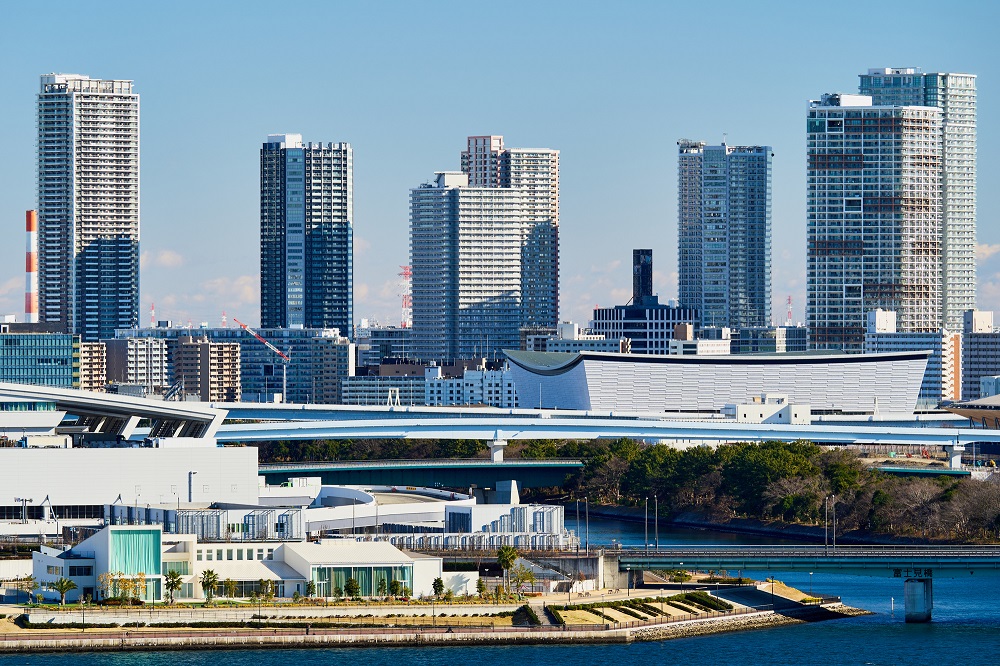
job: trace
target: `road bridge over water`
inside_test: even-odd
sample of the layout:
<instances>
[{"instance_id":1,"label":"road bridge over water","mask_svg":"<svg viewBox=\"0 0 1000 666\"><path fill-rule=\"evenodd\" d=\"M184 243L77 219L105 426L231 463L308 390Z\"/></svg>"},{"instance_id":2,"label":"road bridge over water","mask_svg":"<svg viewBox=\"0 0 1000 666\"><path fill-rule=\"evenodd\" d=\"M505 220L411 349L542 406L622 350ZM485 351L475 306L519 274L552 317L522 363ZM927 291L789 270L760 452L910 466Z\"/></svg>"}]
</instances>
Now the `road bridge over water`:
<instances>
[{"instance_id":1,"label":"road bridge over water","mask_svg":"<svg viewBox=\"0 0 1000 666\"><path fill-rule=\"evenodd\" d=\"M1000 546L960 545L926 546L828 546L796 545L764 546L747 546L628 548L616 552L619 572L625 572L628 580L631 571L666 570L801 572L821 572L896 578L903 580L907 622L930 621L933 604L932 582L934 578L976 577L993 579L1000 575Z\"/></svg>"}]
</instances>

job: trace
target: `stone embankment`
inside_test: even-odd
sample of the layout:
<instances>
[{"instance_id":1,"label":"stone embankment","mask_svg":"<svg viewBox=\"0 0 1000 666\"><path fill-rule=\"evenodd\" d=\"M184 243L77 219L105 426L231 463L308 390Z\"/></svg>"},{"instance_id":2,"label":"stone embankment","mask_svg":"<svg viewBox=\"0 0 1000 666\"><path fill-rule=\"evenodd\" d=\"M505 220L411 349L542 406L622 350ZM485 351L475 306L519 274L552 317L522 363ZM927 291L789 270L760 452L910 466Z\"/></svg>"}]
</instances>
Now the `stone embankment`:
<instances>
[{"instance_id":1,"label":"stone embankment","mask_svg":"<svg viewBox=\"0 0 1000 666\"><path fill-rule=\"evenodd\" d=\"M376 630L276 628L272 629L186 630L135 629L74 631L31 630L0 634L0 652L79 651L113 651L187 649L230 649L271 647L318 648L405 645L463 645L551 643L625 643L633 641L651 641L757 629L865 614L862 610L834 604L829 606L805 608L789 613L763 611L630 627L611 625L588 625L561 627L449 627L401 628L381 627Z\"/></svg>"}]
</instances>

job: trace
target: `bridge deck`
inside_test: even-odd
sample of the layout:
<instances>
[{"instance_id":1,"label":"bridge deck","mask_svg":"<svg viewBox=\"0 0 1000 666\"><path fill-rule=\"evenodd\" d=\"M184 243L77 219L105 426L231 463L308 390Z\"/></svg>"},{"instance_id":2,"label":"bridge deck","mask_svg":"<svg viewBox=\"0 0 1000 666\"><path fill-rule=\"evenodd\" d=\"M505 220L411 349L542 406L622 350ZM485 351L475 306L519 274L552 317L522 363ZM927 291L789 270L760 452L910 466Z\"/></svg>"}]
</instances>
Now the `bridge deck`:
<instances>
[{"instance_id":1,"label":"bridge deck","mask_svg":"<svg viewBox=\"0 0 1000 666\"><path fill-rule=\"evenodd\" d=\"M870 575L905 578L926 577L1000 576L1000 546L977 545L911 546L822 546L747 546L655 548L630 548L618 552L619 569L668 569L750 571L802 571Z\"/></svg>"}]
</instances>

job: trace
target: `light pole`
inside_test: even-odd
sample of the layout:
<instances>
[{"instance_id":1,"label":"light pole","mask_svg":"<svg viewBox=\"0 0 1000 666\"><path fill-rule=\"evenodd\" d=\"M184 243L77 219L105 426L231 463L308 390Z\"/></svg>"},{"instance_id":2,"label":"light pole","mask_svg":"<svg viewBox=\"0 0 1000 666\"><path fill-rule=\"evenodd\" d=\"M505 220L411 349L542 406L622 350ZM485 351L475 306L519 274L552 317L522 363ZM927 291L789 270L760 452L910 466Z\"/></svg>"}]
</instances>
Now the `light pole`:
<instances>
[{"instance_id":1,"label":"light pole","mask_svg":"<svg viewBox=\"0 0 1000 666\"><path fill-rule=\"evenodd\" d=\"M834 554L836 551L837 522L836 509L836 495L834 494L830 497L832 498L833 520L833 529L832 542Z\"/></svg>"},{"instance_id":2,"label":"light pole","mask_svg":"<svg viewBox=\"0 0 1000 666\"><path fill-rule=\"evenodd\" d=\"M631 597L630 596L631 574L630 576L631 567L627 565L626 569L627 573L627 598Z\"/></svg>"},{"instance_id":3,"label":"light pole","mask_svg":"<svg viewBox=\"0 0 1000 666\"><path fill-rule=\"evenodd\" d=\"M655 544L655 548L657 552L659 548L658 529L658 496L654 494L654 524Z\"/></svg>"},{"instance_id":4,"label":"light pole","mask_svg":"<svg viewBox=\"0 0 1000 666\"><path fill-rule=\"evenodd\" d=\"M20 498L16 497L14 501L22 504L22 524L27 524L26 505L28 503L33 503L34 500L30 498Z\"/></svg>"},{"instance_id":5,"label":"light pole","mask_svg":"<svg viewBox=\"0 0 1000 666\"><path fill-rule=\"evenodd\" d=\"M648 495L645 499L644 529L644 548L645 554L648 558L648 541L649 543L648 534Z\"/></svg>"},{"instance_id":6,"label":"light pole","mask_svg":"<svg viewBox=\"0 0 1000 666\"><path fill-rule=\"evenodd\" d=\"M774 579L773 574L770 578L771 588L771 607L772 613L775 609L774 596Z\"/></svg>"},{"instance_id":7,"label":"light pole","mask_svg":"<svg viewBox=\"0 0 1000 666\"><path fill-rule=\"evenodd\" d=\"M813 572L809 572L810 580L810 597L814 596L813 595L813 593L812 580Z\"/></svg>"},{"instance_id":8,"label":"light pole","mask_svg":"<svg viewBox=\"0 0 1000 666\"><path fill-rule=\"evenodd\" d=\"M824 499L824 554L828 554L828 546L829 538L828 534L829 512L829 494Z\"/></svg>"}]
</instances>

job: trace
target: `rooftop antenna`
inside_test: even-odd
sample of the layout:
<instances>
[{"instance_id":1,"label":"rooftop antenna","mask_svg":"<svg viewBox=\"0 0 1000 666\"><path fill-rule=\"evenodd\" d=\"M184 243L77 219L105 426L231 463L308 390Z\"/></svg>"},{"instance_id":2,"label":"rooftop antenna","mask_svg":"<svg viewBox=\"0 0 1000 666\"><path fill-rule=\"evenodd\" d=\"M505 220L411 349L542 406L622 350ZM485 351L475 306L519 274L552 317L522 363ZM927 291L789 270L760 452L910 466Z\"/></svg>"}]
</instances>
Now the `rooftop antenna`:
<instances>
[{"instance_id":1,"label":"rooftop antenna","mask_svg":"<svg viewBox=\"0 0 1000 666\"><path fill-rule=\"evenodd\" d=\"M723 145L725 145L727 144L727 140L728 134L729 133L725 132L723 134Z\"/></svg>"},{"instance_id":2,"label":"rooftop antenna","mask_svg":"<svg viewBox=\"0 0 1000 666\"><path fill-rule=\"evenodd\" d=\"M793 325L792 322L793 322L792 297L793 296L789 295L786 302L787 306L786 315L786 321L785 325L789 327Z\"/></svg>"},{"instance_id":3,"label":"rooftop antenna","mask_svg":"<svg viewBox=\"0 0 1000 666\"><path fill-rule=\"evenodd\" d=\"M221 319L221 327L223 328L227 328L227 316L225 311L223 309Z\"/></svg>"},{"instance_id":4,"label":"rooftop antenna","mask_svg":"<svg viewBox=\"0 0 1000 666\"><path fill-rule=\"evenodd\" d=\"M150 328L155 328L155 302L151 302L150 313Z\"/></svg>"}]
</instances>

